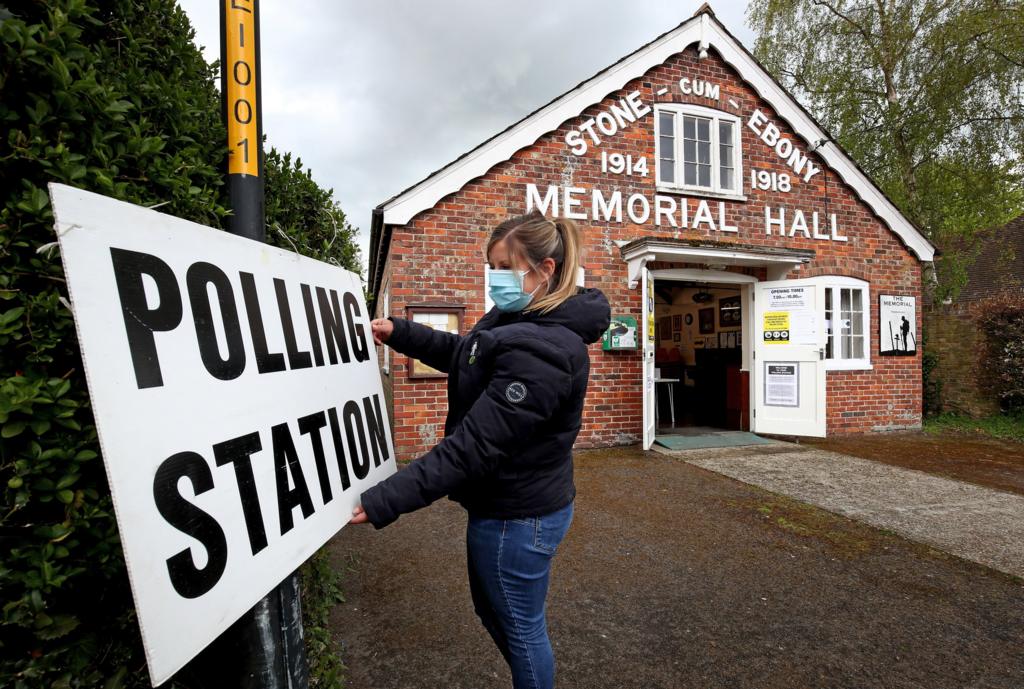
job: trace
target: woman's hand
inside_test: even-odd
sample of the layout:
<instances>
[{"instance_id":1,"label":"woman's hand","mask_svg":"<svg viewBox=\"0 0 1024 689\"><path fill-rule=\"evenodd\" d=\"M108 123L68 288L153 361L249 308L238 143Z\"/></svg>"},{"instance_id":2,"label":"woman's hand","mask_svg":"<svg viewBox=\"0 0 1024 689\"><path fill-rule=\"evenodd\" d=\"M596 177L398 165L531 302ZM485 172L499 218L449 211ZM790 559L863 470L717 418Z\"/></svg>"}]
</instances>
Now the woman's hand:
<instances>
[{"instance_id":1,"label":"woman's hand","mask_svg":"<svg viewBox=\"0 0 1024 689\"><path fill-rule=\"evenodd\" d=\"M371 328L372 334L375 344L380 345L387 342L393 331L393 324L388 318L380 318L371 321Z\"/></svg>"},{"instance_id":2,"label":"woman's hand","mask_svg":"<svg viewBox=\"0 0 1024 689\"><path fill-rule=\"evenodd\" d=\"M367 516L361 505L359 505L354 508L353 512L353 516L349 523L352 524L358 524L365 523L369 520Z\"/></svg>"}]
</instances>

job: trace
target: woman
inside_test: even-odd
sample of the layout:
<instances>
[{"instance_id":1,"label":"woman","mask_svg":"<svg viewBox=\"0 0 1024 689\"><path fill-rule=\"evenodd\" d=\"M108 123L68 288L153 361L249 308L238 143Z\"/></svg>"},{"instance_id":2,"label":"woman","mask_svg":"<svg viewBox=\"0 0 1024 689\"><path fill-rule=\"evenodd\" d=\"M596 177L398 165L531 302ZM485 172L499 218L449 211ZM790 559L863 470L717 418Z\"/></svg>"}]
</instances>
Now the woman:
<instances>
[{"instance_id":1,"label":"woman","mask_svg":"<svg viewBox=\"0 0 1024 689\"><path fill-rule=\"evenodd\" d=\"M374 339L448 374L448 413L443 441L404 469L364 492L351 523L371 522L377 529L446 495L468 509L467 552L470 585L475 611L511 668L514 689L553 687L554 662L545 619L545 602L552 556L571 523L574 495L571 449L579 430L589 370L587 345L597 341L610 322L609 302L599 290L576 288L581 244L576 224L566 220L551 221L537 211L502 222L490 235L486 252L490 269L490 293L495 305L464 338L396 317L371 321Z\"/></svg>"}]
</instances>

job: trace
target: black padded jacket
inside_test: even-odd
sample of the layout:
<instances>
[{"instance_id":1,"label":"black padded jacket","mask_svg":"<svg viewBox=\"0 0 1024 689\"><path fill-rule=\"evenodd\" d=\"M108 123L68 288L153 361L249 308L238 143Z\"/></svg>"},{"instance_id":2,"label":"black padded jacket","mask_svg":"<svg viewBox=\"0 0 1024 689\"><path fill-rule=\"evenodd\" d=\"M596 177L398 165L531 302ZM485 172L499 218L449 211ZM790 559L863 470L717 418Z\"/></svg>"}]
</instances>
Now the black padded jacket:
<instances>
[{"instance_id":1,"label":"black padded jacket","mask_svg":"<svg viewBox=\"0 0 1024 689\"><path fill-rule=\"evenodd\" d=\"M419 509L446 495L466 508L472 516L503 518L539 516L565 507L575 496L571 450L579 431L589 374L588 345L597 341L609 325L611 308L600 290L579 288L576 294L548 313L505 313L492 308L465 337L443 332L400 318L391 318L395 327L386 345L448 374L448 409L443 438L433 449L362 494L362 505L370 522L378 529L389 524L403 514Z\"/></svg>"}]
</instances>

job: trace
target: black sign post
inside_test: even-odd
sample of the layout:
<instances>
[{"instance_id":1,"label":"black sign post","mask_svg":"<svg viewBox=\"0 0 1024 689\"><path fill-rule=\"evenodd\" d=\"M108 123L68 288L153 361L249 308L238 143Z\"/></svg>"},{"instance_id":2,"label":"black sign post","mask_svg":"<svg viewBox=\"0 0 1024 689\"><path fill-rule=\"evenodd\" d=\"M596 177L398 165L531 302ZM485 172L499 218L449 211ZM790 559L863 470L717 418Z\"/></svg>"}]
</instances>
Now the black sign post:
<instances>
[{"instance_id":1,"label":"black sign post","mask_svg":"<svg viewBox=\"0 0 1024 689\"><path fill-rule=\"evenodd\" d=\"M218 0L220 4L221 48L221 92L228 137L227 180L230 206L233 213L228 219L228 231L261 242L265 241L264 175L259 44L259 0ZM174 679L198 689L308 689L309 679L303 638L299 576L297 570L240 618L181 671Z\"/></svg>"}]
</instances>

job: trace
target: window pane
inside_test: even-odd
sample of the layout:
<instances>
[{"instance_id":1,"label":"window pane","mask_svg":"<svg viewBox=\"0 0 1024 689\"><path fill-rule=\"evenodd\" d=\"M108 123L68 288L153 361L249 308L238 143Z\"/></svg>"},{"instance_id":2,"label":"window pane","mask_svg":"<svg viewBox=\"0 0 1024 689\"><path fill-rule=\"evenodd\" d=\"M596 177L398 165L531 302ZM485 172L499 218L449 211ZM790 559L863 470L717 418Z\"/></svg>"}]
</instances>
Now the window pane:
<instances>
[{"instance_id":1,"label":"window pane","mask_svg":"<svg viewBox=\"0 0 1024 689\"><path fill-rule=\"evenodd\" d=\"M851 295L850 297L851 290L847 288L843 288L840 290L841 296L841 311L844 312L844 318L849 316L845 314L848 314L851 308Z\"/></svg>"},{"instance_id":2,"label":"window pane","mask_svg":"<svg viewBox=\"0 0 1024 689\"><path fill-rule=\"evenodd\" d=\"M660 115L659 127L660 125L660 134L663 136L674 136L674 117L672 113L662 112Z\"/></svg>"},{"instance_id":3,"label":"window pane","mask_svg":"<svg viewBox=\"0 0 1024 689\"><path fill-rule=\"evenodd\" d=\"M852 341L852 349L851 358L860 359L864 357L864 340L863 336L853 336Z\"/></svg>"},{"instance_id":4,"label":"window pane","mask_svg":"<svg viewBox=\"0 0 1024 689\"><path fill-rule=\"evenodd\" d=\"M684 138L694 139L696 138L695 133L695 122L696 118L687 116L684 116L683 120L684 124Z\"/></svg>"},{"instance_id":5,"label":"window pane","mask_svg":"<svg viewBox=\"0 0 1024 689\"><path fill-rule=\"evenodd\" d=\"M698 158L697 162L703 164L710 164L710 154L711 148L710 143L704 142L697 142L697 150Z\"/></svg>"},{"instance_id":6,"label":"window pane","mask_svg":"<svg viewBox=\"0 0 1024 689\"><path fill-rule=\"evenodd\" d=\"M674 176L675 168L674 161L662 159L660 165L660 180L669 183L675 183L675 174Z\"/></svg>"},{"instance_id":7,"label":"window pane","mask_svg":"<svg viewBox=\"0 0 1024 689\"><path fill-rule=\"evenodd\" d=\"M863 313L859 312L853 312L851 316L852 333L856 335L863 335Z\"/></svg>"},{"instance_id":8,"label":"window pane","mask_svg":"<svg viewBox=\"0 0 1024 689\"><path fill-rule=\"evenodd\" d=\"M698 165L698 186L711 187L711 166L709 165Z\"/></svg>"},{"instance_id":9,"label":"window pane","mask_svg":"<svg viewBox=\"0 0 1024 689\"><path fill-rule=\"evenodd\" d=\"M733 145L733 123L723 121L719 123L719 142L724 145Z\"/></svg>"},{"instance_id":10,"label":"window pane","mask_svg":"<svg viewBox=\"0 0 1024 689\"><path fill-rule=\"evenodd\" d=\"M659 156L663 159L674 159L675 154L674 151L674 138L665 136L661 136L659 139Z\"/></svg>"},{"instance_id":11,"label":"window pane","mask_svg":"<svg viewBox=\"0 0 1024 689\"><path fill-rule=\"evenodd\" d=\"M697 138L702 141L710 141L710 120L702 118L697 120Z\"/></svg>"},{"instance_id":12,"label":"window pane","mask_svg":"<svg viewBox=\"0 0 1024 689\"><path fill-rule=\"evenodd\" d=\"M731 168L723 168L721 170L721 175L720 184L723 189L733 189L734 179L734 170Z\"/></svg>"},{"instance_id":13,"label":"window pane","mask_svg":"<svg viewBox=\"0 0 1024 689\"><path fill-rule=\"evenodd\" d=\"M684 184L689 185L697 184L697 177L696 164L692 163L684 163Z\"/></svg>"},{"instance_id":14,"label":"window pane","mask_svg":"<svg viewBox=\"0 0 1024 689\"><path fill-rule=\"evenodd\" d=\"M697 155L696 154L696 149L697 145L695 141L685 140L684 143L684 162L696 162Z\"/></svg>"},{"instance_id":15,"label":"window pane","mask_svg":"<svg viewBox=\"0 0 1024 689\"><path fill-rule=\"evenodd\" d=\"M852 296L852 310L859 312L862 311L862 290L858 289L853 289L855 290L851 290Z\"/></svg>"}]
</instances>

